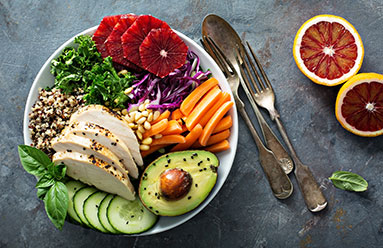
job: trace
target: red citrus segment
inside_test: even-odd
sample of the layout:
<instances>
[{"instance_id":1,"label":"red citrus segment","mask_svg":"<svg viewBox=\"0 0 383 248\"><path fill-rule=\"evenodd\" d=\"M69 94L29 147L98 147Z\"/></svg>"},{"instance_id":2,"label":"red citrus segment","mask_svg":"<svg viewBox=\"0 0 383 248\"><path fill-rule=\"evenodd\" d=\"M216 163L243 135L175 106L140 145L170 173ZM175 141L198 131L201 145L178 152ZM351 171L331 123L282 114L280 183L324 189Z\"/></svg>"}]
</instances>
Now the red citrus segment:
<instances>
[{"instance_id":1,"label":"red citrus segment","mask_svg":"<svg viewBox=\"0 0 383 248\"><path fill-rule=\"evenodd\" d=\"M346 30L343 25L336 22L321 21L308 28L302 38L300 50L300 55L307 69L316 75L321 78L332 80L339 78L350 71L355 65L355 61L357 57L357 47L355 44L355 39L349 30Z\"/></svg>"},{"instance_id":2,"label":"red citrus segment","mask_svg":"<svg viewBox=\"0 0 383 248\"><path fill-rule=\"evenodd\" d=\"M123 55L123 50L122 46L121 37L126 30L132 25L137 18L137 16L133 14L125 14L127 15L122 15L105 42L105 45L107 49L109 56L111 56L113 61L115 62L136 70L139 70L139 67L127 60Z\"/></svg>"},{"instance_id":3,"label":"red citrus segment","mask_svg":"<svg viewBox=\"0 0 383 248\"><path fill-rule=\"evenodd\" d=\"M157 29L153 29L147 36L143 41L139 49L142 64L143 68L156 75L162 78L163 77L168 75L168 74L184 64L186 59L188 48L178 35L170 29L166 28L161 28Z\"/></svg>"},{"instance_id":4,"label":"red citrus segment","mask_svg":"<svg viewBox=\"0 0 383 248\"><path fill-rule=\"evenodd\" d=\"M152 29L163 28L171 29L170 28L167 23L154 17L150 15L140 15L136 20L126 31L121 37L124 57L138 66L141 66L141 61L139 52L139 48L141 44L148 34Z\"/></svg>"},{"instance_id":5,"label":"red citrus segment","mask_svg":"<svg viewBox=\"0 0 383 248\"><path fill-rule=\"evenodd\" d=\"M341 108L341 114L345 119L347 123L354 127L358 130L363 131L375 132L375 131L383 129L383 84L374 81L372 82L367 82L361 83L357 85L347 92L343 100Z\"/></svg>"},{"instance_id":6,"label":"red citrus segment","mask_svg":"<svg viewBox=\"0 0 383 248\"><path fill-rule=\"evenodd\" d=\"M95 43L98 51L100 52L102 57L104 58L108 56L108 52L105 46L105 42L106 40L113 30L114 27L120 19L121 15L116 15L114 16L105 16L102 20L100 24L97 29L93 35L92 39Z\"/></svg>"}]
</instances>

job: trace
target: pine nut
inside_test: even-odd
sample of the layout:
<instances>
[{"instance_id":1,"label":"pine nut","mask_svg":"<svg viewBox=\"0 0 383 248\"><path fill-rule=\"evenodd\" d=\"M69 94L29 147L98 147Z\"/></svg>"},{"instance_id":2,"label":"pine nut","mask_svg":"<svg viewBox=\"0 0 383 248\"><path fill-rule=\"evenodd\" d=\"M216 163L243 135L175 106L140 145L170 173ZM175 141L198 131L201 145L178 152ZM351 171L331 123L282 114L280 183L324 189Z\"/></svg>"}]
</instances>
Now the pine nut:
<instances>
[{"instance_id":1,"label":"pine nut","mask_svg":"<svg viewBox=\"0 0 383 248\"><path fill-rule=\"evenodd\" d=\"M134 118L137 123L138 123L138 120L141 119L142 115L140 112L138 112L135 114L135 118Z\"/></svg>"},{"instance_id":2,"label":"pine nut","mask_svg":"<svg viewBox=\"0 0 383 248\"><path fill-rule=\"evenodd\" d=\"M145 130L143 126L141 125L137 125L137 130L142 133L145 133Z\"/></svg>"},{"instance_id":3,"label":"pine nut","mask_svg":"<svg viewBox=\"0 0 383 248\"><path fill-rule=\"evenodd\" d=\"M138 124L142 124L146 121L146 117L142 117L137 121L135 122Z\"/></svg>"},{"instance_id":4,"label":"pine nut","mask_svg":"<svg viewBox=\"0 0 383 248\"><path fill-rule=\"evenodd\" d=\"M136 133L137 136L141 141L143 137L142 134L142 133L137 130Z\"/></svg>"},{"instance_id":5,"label":"pine nut","mask_svg":"<svg viewBox=\"0 0 383 248\"><path fill-rule=\"evenodd\" d=\"M150 102L149 98L148 100L147 98L144 103L147 104L151 103Z\"/></svg>"},{"instance_id":6,"label":"pine nut","mask_svg":"<svg viewBox=\"0 0 383 248\"><path fill-rule=\"evenodd\" d=\"M162 138L162 134L156 134L155 136L154 134L154 139L158 139Z\"/></svg>"},{"instance_id":7,"label":"pine nut","mask_svg":"<svg viewBox=\"0 0 383 248\"><path fill-rule=\"evenodd\" d=\"M138 107L138 110L142 112L143 111L145 110L145 106L146 105L142 104Z\"/></svg>"},{"instance_id":8,"label":"pine nut","mask_svg":"<svg viewBox=\"0 0 383 248\"><path fill-rule=\"evenodd\" d=\"M159 111L155 111L153 117L154 122L157 118L158 120L159 115L160 117L160 112Z\"/></svg>"},{"instance_id":9,"label":"pine nut","mask_svg":"<svg viewBox=\"0 0 383 248\"><path fill-rule=\"evenodd\" d=\"M151 124L147 121L145 121L144 124L144 128L147 130L151 129Z\"/></svg>"},{"instance_id":10,"label":"pine nut","mask_svg":"<svg viewBox=\"0 0 383 248\"><path fill-rule=\"evenodd\" d=\"M153 120L153 114L154 113L150 112L147 118L147 121L150 122Z\"/></svg>"},{"instance_id":11,"label":"pine nut","mask_svg":"<svg viewBox=\"0 0 383 248\"><path fill-rule=\"evenodd\" d=\"M129 112L133 112L138 110L138 107L136 106L134 106L130 108Z\"/></svg>"},{"instance_id":12,"label":"pine nut","mask_svg":"<svg viewBox=\"0 0 383 248\"><path fill-rule=\"evenodd\" d=\"M133 89L133 87L128 87L130 88L125 89L124 94L126 95L130 94Z\"/></svg>"},{"instance_id":13,"label":"pine nut","mask_svg":"<svg viewBox=\"0 0 383 248\"><path fill-rule=\"evenodd\" d=\"M119 73L118 71L118 75L124 75L128 73L128 71L124 69L125 70L121 70Z\"/></svg>"},{"instance_id":14,"label":"pine nut","mask_svg":"<svg viewBox=\"0 0 383 248\"><path fill-rule=\"evenodd\" d=\"M124 119L129 123L132 123L132 119L128 116L130 115L126 115L125 117L124 115Z\"/></svg>"},{"instance_id":15,"label":"pine nut","mask_svg":"<svg viewBox=\"0 0 383 248\"><path fill-rule=\"evenodd\" d=\"M145 145L140 145L140 150L145 151L149 150L150 148L150 146L143 144Z\"/></svg>"},{"instance_id":16,"label":"pine nut","mask_svg":"<svg viewBox=\"0 0 383 248\"><path fill-rule=\"evenodd\" d=\"M128 113L127 109L123 109L122 112L123 115L127 115Z\"/></svg>"},{"instance_id":17,"label":"pine nut","mask_svg":"<svg viewBox=\"0 0 383 248\"><path fill-rule=\"evenodd\" d=\"M150 137L145 138L144 141L143 139L141 143L145 145L150 145L152 143L153 139Z\"/></svg>"},{"instance_id":18,"label":"pine nut","mask_svg":"<svg viewBox=\"0 0 383 248\"><path fill-rule=\"evenodd\" d=\"M127 124L129 125L129 127L133 129L135 126L135 125L136 124L132 123Z\"/></svg>"},{"instance_id":19,"label":"pine nut","mask_svg":"<svg viewBox=\"0 0 383 248\"><path fill-rule=\"evenodd\" d=\"M147 117L149 113L147 113L149 112L145 110L141 112L143 116Z\"/></svg>"}]
</instances>

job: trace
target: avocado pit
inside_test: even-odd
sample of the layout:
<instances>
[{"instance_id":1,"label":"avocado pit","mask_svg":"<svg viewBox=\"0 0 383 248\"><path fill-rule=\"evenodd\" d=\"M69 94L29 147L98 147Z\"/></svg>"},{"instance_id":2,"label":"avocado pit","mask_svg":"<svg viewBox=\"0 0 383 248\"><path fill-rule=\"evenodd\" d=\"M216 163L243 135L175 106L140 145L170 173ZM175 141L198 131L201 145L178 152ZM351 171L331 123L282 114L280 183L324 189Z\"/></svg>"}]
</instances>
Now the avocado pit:
<instances>
[{"instance_id":1,"label":"avocado pit","mask_svg":"<svg viewBox=\"0 0 383 248\"><path fill-rule=\"evenodd\" d=\"M193 180L190 174L186 171L176 168L172 168L174 169L169 169L160 174L160 190L161 194L165 199L170 200L178 200L185 196L189 192L192 185Z\"/></svg>"}]
</instances>

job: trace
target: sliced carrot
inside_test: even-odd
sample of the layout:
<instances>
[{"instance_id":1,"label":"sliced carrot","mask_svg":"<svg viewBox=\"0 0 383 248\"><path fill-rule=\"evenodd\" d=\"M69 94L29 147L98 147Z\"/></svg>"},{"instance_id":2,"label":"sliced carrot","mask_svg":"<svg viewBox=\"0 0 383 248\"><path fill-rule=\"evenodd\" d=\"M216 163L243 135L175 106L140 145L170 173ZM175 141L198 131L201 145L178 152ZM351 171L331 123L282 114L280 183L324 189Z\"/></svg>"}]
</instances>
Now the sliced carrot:
<instances>
[{"instance_id":1,"label":"sliced carrot","mask_svg":"<svg viewBox=\"0 0 383 248\"><path fill-rule=\"evenodd\" d=\"M217 85L207 92L203 98L198 103L187 118L186 121L186 126L188 130L192 130L194 127L209 110L222 96L222 92Z\"/></svg>"},{"instance_id":2,"label":"sliced carrot","mask_svg":"<svg viewBox=\"0 0 383 248\"><path fill-rule=\"evenodd\" d=\"M227 116L223 118L222 119L217 125L215 129L213 130L212 134L214 134L230 128L232 125L232 119L230 115Z\"/></svg>"},{"instance_id":3,"label":"sliced carrot","mask_svg":"<svg viewBox=\"0 0 383 248\"><path fill-rule=\"evenodd\" d=\"M201 119L199 123L204 127L214 114L219 108L223 104L228 101L230 101L231 96L230 95L229 93L223 91L222 98L217 101L214 105Z\"/></svg>"},{"instance_id":4,"label":"sliced carrot","mask_svg":"<svg viewBox=\"0 0 383 248\"><path fill-rule=\"evenodd\" d=\"M158 118L150 123L151 125L152 123L152 125L161 121L164 119L168 119L170 115L170 111L169 110L165 110L167 111L162 112Z\"/></svg>"},{"instance_id":5,"label":"sliced carrot","mask_svg":"<svg viewBox=\"0 0 383 248\"><path fill-rule=\"evenodd\" d=\"M201 125L199 124L197 124L189 133L186 137L185 136L186 142L181 144L182 143L178 144L171 149L171 151L177 151L186 150L192 146L195 141L197 141L197 140L201 134L203 129Z\"/></svg>"},{"instance_id":6,"label":"sliced carrot","mask_svg":"<svg viewBox=\"0 0 383 248\"><path fill-rule=\"evenodd\" d=\"M145 157L155 152L155 151L159 151L158 150L167 146L169 145L167 144L162 145L150 146L150 149L145 151L141 151L141 156L144 157Z\"/></svg>"},{"instance_id":7,"label":"sliced carrot","mask_svg":"<svg viewBox=\"0 0 383 248\"><path fill-rule=\"evenodd\" d=\"M184 116L180 109L177 109L172 112L171 117L170 119L173 120L177 120L183 118L181 117L185 117Z\"/></svg>"},{"instance_id":8,"label":"sliced carrot","mask_svg":"<svg viewBox=\"0 0 383 248\"><path fill-rule=\"evenodd\" d=\"M206 145L207 146L213 145L222 141L225 140L230 137L230 131L231 130L227 129L223 131L210 136Z\"/></svg>"},{"instance_id":9,"label":"sliced carrot","mask_svg":"<svg viewBox=\"0 0 383 248\"><path fill-rule=\"evenodd\" d=\"M233 102L230 101L223 104L216 112L208 122L204 128L202 133L200 137L199 138L199 143L204 146L206 146L207 142L213 131L219 122L223 117L230 109L233 105Z\"/></svg>"},{"instance_id":10,"label":"sliced carrot","mask_svg":"<svg viewBox=\"0 0 383 248\"><path fill-rule=\"evenodd\" d=\"M222 141L218 143L208 147L204 148L204 149L213 153L217 153L228 149L230 148L230 145L228 141L227 140L223 140L225 141Z\"/></svg>"},{"instance_id":11,"label":"sliced carrot","mask_svg":"<svg viewBox=\"0 0 383 248\"><path fill-rule=\"evenodd\" d=\"M182 127L178 122L177 120L170 120L169 122L168 120L168 125L166 129L160 133L163 135L180 134L183 132L183 128Z\"/></svg>"},{"instance_id":12,"label":"sliced carrot","mask_svg":"<svg viewBox=\"0 0 383 248\"><path fill-rule=\"evenodd\" d=\"M163 119L157 123L153 124L150 129L143 134L143 138L145 138L153 136L162 132L168 127L168 119Z\"/></svg>"},{"instance_id":13,"label":"sliced carrot","mask_svg":"<svg viewBox=\"0 0 383 248\"><path fill-rule=\"evenodd\" d=\"M218 80L214 78L210 78L192 91L183 101L181 104L180 109L182 113L186 116L188 116L193 109L194 107L197 103L205 94L207 92L212 88L217 85L218 85Z\"/></svg>"},{"instance_id":14,"label":"sliced carrot","mask_svg":"<svg viewBox=\"0 0 383 248\"><path fill-rule=\"evenodd\" d=\"M168 144L166 145L181 143L185 143L186 141L185 137L181 135L167 135L158 139L154 139L151 145L155 146L156 145L161 145Z\"/></svg>"}]
</instances>

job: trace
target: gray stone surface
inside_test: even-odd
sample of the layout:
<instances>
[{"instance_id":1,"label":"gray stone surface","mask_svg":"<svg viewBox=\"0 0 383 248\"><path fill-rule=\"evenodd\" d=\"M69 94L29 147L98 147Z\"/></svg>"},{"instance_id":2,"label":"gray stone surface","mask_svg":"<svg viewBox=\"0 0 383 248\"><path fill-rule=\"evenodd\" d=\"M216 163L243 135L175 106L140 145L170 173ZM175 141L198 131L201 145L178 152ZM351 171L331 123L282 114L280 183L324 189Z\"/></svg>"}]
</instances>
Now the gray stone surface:
<instances>
[{"instance_id":1,"label":"gray stone surface","mask_svg":"<svg viewBox=\"0 0 383 248\"><path fill-rule=\"evenodd\" d=\"M0 247L226 247L383 247L383 215L382 154L383 138L360 138L346 131L338 123L334 114L334 103L339 87L329 88L313 84L297 69L292 56L292 46L295 33L304 21L315 15L326 13L343 16L357 28L365 44L365 57L361 72L383 72L382 25L383 1L306 1L302 0L280 1L220 1L216 0L200 1L114 1L106 0L96 3L92 1L46 1L0 0L0 154ZM243 121L239 123L240 134L237 155L231 172L224 186L212 202L198 215L186 223L172 230L153 236L134 238L105 235L67 223L61 232L55 229L46 216L42 202L37 199L34 187L36 179L22 170L17 153L17 145L23 143L22 132L22 122L25 103L29 89L40 68L51 53L65 41L80 31L98 24L103 16L128 12L155 15L195 40L199 40L201 21L206 14L215 13L228 20L238 32L252 44L263 62L268 75L276 90L278 107L290 136L302 160L311 166L314 174L319 181L329 202L327 209L317 215L307 211L293 176L292 180L296 189L289 199L280 201L273 197L258 162L256 148ZM369 181L368 192L356 194L335 189L327 178L336 170L349 170L360 174Z\"/></svg>"}]
</instances>

